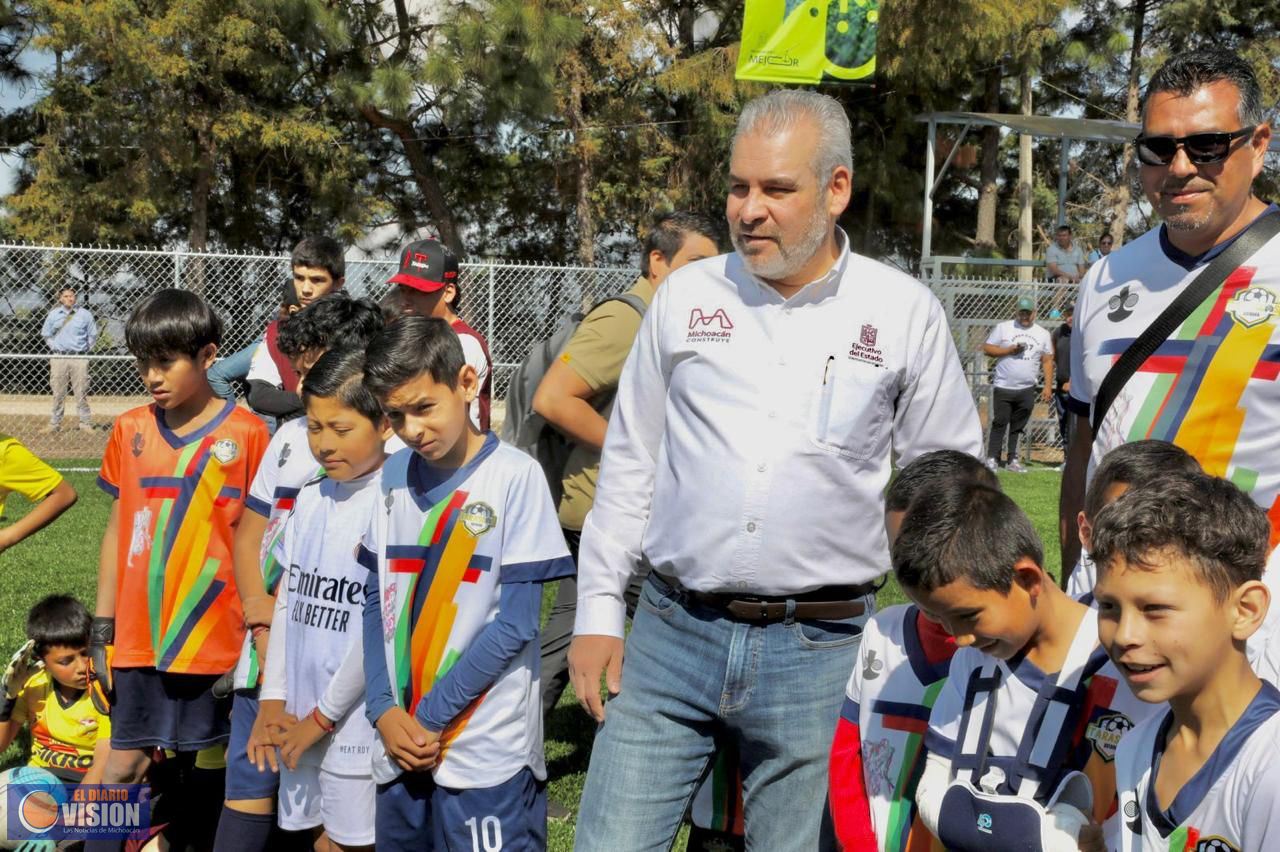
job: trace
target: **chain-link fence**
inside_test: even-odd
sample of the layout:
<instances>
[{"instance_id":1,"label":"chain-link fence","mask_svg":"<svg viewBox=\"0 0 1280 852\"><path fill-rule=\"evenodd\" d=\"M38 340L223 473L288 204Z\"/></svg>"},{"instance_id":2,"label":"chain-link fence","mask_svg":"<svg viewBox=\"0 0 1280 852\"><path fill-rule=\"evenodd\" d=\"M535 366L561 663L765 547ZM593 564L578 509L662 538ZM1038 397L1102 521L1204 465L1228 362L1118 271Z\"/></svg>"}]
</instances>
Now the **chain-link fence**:
<instances>
[{"instance_id":1,"label":"chain-link fence","mask_svg":"<svg viewBox=\"0 0 1280 852\"><path fill-rule=\"evenodd\" d=\"M223 319L227 330L221 352L231 354L255 342L278 310L283 285L291 276L288 256L149 251L107 248L45 247L0 244L0 432L18 436L37 454L48 459L100 458L113 417L148 401L124 345L124 323L132 307L147 294L168 286L200 291ZM488 340L494 365L493 395L503 399L512 372L535 341L545 338L567 314L626 289L635 281L636 270L485 262L462 264L459 285L462 317ZM100 334L88 357L88 399L93 429L80 430L74 394L68 394L60 430L50 431L52 402L51 369L60 369L40 333L62 287L75 288L79 305L92 311ZM381 298L396 267L395 260L346 262L346 289L354 295Z\"/></svg>"},{"instance_id":2,"label":"chain-link fence","mask_svg":"<svg viewBox=\"0 0 1280 852\"><path fill-rule=\"evenodd\" d=\"M1076 285L1041 282L950 277L934 277L926 281L942 303L950 322L964 370L974 396L985 431L991 419L993 360L983 353L983 345L995 324L1014 318L1018 298L1031 297L1037 305L1036 321L1050 331L1062 325L1064 310L1076 300ZM1045 403L1038 399L1022 443L1023 457L1046 462L1061 462L1063 448L1060 436L1059 417L1053 402Z\"/></svg>"},{"instance_id":3,"label":"chain-link fence","mask_svg":"<svg viewBox=\"0 0 1280 852\"><path fill-rule=\"evenodd\" d=\"M43 247L0 244L0 432L20 436L35 453L50 459L95 458L101 454L111 420L127 409L148 402L124 346L123 329L128 313L142 296L166 286L198 289L225 320L227 334L221 351L229 355L255 342L278 309L282 288L290 273L288 256L153 251L105 248ZM545 338L567 314L630 287L636 270L497 263L467 263L460 269L461 315L488 339L494 364L494 400L504 399L510 375L534 342ZM990 361L981 350L992 325L1012 317L1018 297L1031 295L1037 302L1040 322L1051 329L1061 321L1055 317L1074 297L1074 287L1052 284L940 276L936 271L926 281L943 303L984 425L990 420ZM88 397L93 430L79 430L74 394L67 395L61 428L51 433L51 369L56 367L40 330L62 287L75 287L80 304L92 311L100 331L96 344L88 357ZM1062 457L1055 411L1040 402L1029 426L1025 450L1036 460L1053 461ZM395 260L347 262L346 287L353 295L381 297L395 268Z\"/></svg>"}]
</instances>

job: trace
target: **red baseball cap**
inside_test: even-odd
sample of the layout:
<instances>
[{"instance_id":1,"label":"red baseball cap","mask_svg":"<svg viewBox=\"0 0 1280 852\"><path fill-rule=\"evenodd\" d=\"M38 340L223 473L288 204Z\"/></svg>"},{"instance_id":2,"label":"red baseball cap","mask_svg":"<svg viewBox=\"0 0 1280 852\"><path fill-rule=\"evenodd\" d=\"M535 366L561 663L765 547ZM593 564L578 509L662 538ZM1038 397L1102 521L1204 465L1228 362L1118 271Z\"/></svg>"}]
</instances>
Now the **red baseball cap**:
<instances>
[{"instance_id":1,"label":"red baseball cap","mask_svg":"<svg viewBox=\"0 0 1280 852\"><path fill-rule=\"evenodd\" d=\"M403 285L428 293L439 291L449 284L456 284L459 266L456 256L445 246L432 238L409 243L401 250L399 271L390 279L389 283Z\"/></svg>"}]
</instances>

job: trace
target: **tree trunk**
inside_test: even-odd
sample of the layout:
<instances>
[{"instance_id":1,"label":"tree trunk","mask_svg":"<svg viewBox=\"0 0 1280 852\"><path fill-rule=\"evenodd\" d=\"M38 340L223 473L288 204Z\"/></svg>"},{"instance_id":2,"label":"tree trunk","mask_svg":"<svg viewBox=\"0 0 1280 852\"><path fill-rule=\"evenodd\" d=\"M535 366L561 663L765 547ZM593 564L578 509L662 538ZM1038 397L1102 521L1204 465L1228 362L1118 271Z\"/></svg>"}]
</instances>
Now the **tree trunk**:
<instances>
[{"instance_id":1,"label":"tree trunk","mask_svg":"<svg viewBox=\"0 0 1280 852\"><path fill-rule=\"evenodd\" d=\"M440 241L461 257L465 254L456 220L447 203L435 168L413 125L407 121L384 114L371 104L360 106L360 113L372 126L392 131L400 141L417 187L431 219L437 230Z\"/></svg>"},{"instance_id":2,"label":"tree trunk","mask_svg":"<svg viewBox=\"0 0 1280 852\"><path fill-rule=\"evenodd\" d=\"M214 175L214 158L212 144L208 139L205 131L197 131L196 139L197 153L197 161L192 194L192 212L188 242L192 251L205 251L208 245L209 223L208 210Z\"/></svg>"},{"instance_id":3,"label":"tree trunk","mask_svg":"<svg viewBox=\"0 0 1280 852\"><path fill-rule=\"evenodd\" d=\"M982 157L975 247L982 251L992 251L996 245L995 235L998 206L999 145L1000 139L999 127L992 126L984 128L981 143ZM1000 67L996 66L986 72L983 108L988 113L998 113L1002 72Z\"/></svg>"},{"instance_id":4,"label":"tree trunk","mask_svg":"<svg viewBox=\"0 0 1280 852\"><path fill-rule=\"evenodd\" d=\"M568 123L573 134L573 146L577 180L575 202L575 210L578 226L578 261L581 266L594 267L596 230L594 212L591 205L590 192L593 181L593 170L590 145L586 137L587 132L582 112L582 90L576 67L571 73L572 80L566 110Z\"/></svg>"},{"instance_id":5,"label":"tree trunk","mask_svg":"<svg viewBox=\"0 0 1280 852\"><path fill-rule=\"evenodd\" d=\"M1018 194L1020 211L1019 216L1019 260L1032 260L1033 238L1033 214L1032 183L1033 179L1032 146L1032 137L1027 134L1019 134L1019 179ZM1020 76L1020 88L1021 114L1029 117L1032 113L1032 74L1031 59L1029 55L1023 61ZM1019 280L1030 281L1032 277L1032 267L1019 267Z\"/></svg>"},{"instance_id":6,"label":"tree trunk","mask_svg":"<svg viewBox=\"0 0 1280 852\"><path fill-rule=\"evenodd\" d=\"M1132 189L1137 179L1137 165L1132 144L1126 143L1122 148L1120 181L1114 193L1110 231L1115 249L1122 245L1125 234ZM1148 0L1135 0L1133 11L1133 35L1130 54L1127 93L1126 121L1137 122L1139 118L1140 84L1140 59L1144 40L1145 18L1148 7Z\"/></svg>"}]
</instances>

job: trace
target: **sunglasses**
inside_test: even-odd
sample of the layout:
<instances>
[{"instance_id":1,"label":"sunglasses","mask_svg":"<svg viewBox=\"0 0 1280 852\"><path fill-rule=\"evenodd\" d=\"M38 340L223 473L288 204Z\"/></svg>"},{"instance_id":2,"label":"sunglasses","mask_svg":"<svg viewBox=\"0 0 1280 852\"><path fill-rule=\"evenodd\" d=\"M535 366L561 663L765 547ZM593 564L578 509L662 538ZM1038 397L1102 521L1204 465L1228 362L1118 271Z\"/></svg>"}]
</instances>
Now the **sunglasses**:
<instances>
[{"instance_id":1,"label":"sunglasses","mask_svg":"<svg viewBox=\"0 0 1280 852\"><path fill-rule=\"evenodd\" d=\"M1138 159L1142 164L1150 166L1167 166L1173 161L1179 148L1184 148L1191 163L1198 165L1218 164L1230 156L1235 140L1251 135L1256 129L1256 125L1231 132L1209 132L1193 134L1184 137L1162 136L1138 136L1135 141Z\"/></svg>"}]
</instances>

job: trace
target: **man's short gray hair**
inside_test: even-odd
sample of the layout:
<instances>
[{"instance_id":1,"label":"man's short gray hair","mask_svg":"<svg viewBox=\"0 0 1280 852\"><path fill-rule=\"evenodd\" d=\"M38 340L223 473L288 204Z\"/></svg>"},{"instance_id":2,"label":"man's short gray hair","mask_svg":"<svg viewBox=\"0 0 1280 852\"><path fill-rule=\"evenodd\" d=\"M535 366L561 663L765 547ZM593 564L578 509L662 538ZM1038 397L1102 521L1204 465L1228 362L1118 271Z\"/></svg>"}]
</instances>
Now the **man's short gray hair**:
<instances>
[{"instance_id":1,"label":"man's short gray hair","mask_svg":"<svg viewBox=\"0 0 1280 852\"><path fill-rule=\"evenodd\" d=\"M852 171L851 126L844 109L838 101L829 96L806 90L776 90L747 102L741 113L733 139L734 147L740 138L757 131L777 133L790 129L800 120L809 119L817 125L818 135L812 158L813 170L820 180L826 181L836 167L843 166Z\"/></svg>"}]
</instances>

